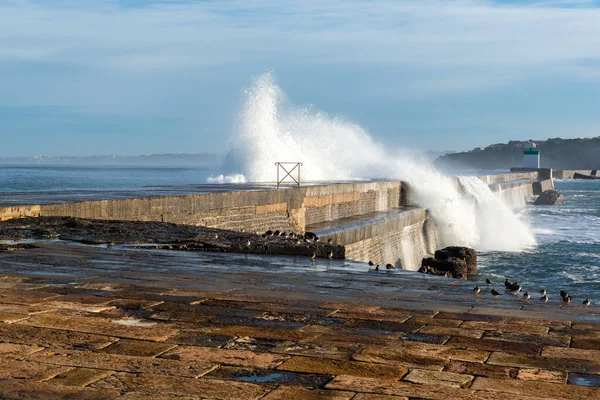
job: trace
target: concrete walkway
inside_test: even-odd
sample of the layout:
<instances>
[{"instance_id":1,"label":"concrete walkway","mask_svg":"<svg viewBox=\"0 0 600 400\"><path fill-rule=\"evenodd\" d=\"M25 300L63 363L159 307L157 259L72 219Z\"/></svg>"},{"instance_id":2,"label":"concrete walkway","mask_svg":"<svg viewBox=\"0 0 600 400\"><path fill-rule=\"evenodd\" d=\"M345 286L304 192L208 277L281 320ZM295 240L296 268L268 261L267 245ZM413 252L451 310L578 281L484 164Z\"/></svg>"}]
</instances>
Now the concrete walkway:
<instances>
[{"instance_id":1,"label":"concrete walkway","mask_svg":"<svg viewBox=\"0 0 600 400\"><path fill-rule=\"evenodd\" d=\"M547 305L535 299L526 302L507 294L492 299L487 286L478 297L470 292L475 284L399 271L369 271L366 265L336 260L319 260L315 263L305 257L270 257L251 255L137 250L51 243L40 247L0 253L0 398L89 399L341 399L368 400L397 399L600 399L600 308L576 304L560 305L556 294Z\"/></svg>"}]
</instances>

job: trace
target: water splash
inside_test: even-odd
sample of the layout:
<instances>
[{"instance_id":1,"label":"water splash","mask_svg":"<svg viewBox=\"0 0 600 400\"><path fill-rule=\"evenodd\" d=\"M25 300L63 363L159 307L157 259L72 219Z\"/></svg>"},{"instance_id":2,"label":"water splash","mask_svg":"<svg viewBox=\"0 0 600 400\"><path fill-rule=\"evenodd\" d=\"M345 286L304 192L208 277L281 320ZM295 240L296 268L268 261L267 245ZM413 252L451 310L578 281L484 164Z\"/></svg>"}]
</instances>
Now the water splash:
<instances>
[{"instance_id":1,"label":"water splash","mask_svg":"<svg viewBox=\"0 0 600 400\"><path fill-rule=\"evenodd\" d=\"M304 164L302 172L304 180L399 179L409 184L416 203L428 208L437 225L440 243L444 245L462 245L479 248L482 243L488 249L518 249L525 245L530 245L528 226L516 223L502 231L506 235L494 245L497 225L486 226L483 221L492 221L482 209L492 206L514 216L512 212L497 199L493 202L490 197L479 192L474 195L483 197L484 202L478 206L469 198L461 193L457 180L443 175L426 162L407 152L389 152L382 144L378 143L362 128L356 124L339 118L332 118L312 107L297 107L290 104L270 73L260 76L245 93L245 104L231 141L225 168L232 174L243 174L246 180L254 182L274 181L274 163L278 161L298 161ZM226 175L217 179L232 182L235 175ZM519 232L507 232L510 228ZM489 195L495 197L488 188Z\"/></svg>"}]
</instances>

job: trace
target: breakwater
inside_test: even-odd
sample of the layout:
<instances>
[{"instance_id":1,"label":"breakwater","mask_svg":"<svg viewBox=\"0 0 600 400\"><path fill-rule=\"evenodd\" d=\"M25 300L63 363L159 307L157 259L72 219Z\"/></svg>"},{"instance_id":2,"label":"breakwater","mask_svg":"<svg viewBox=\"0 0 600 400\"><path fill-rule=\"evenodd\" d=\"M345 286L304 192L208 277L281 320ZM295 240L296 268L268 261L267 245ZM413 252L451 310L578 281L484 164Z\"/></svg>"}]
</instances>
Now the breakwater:
<instances>
[{"instance_id":1,"label":"breakwater","mask_svg":"<svg viewBox=\"0 0 600 400\"><path fill-rule=\"evenodd\" d=\"M300 232L314 231L324 240L331 239L332 243L344 246L346 258L362 261L372 260L380 264L390 263L405 269L417 269L423 256L434 252L441 245L437 228L428 210L415 203L410 186L400 181L377 181L370 182L327 184L287 188L140 198L119 199L7 207L0 209L0 220L25 217L50 216L62 216L106 220L167 222L249 232L263 232L269 229ZM544 170L480 176L480 180L485 183L510 206L516 208L520 207L540 188L551 188L552 181ZM461 184L457 177L454 181L458 188Z\"/></svg>"}]
</instances>

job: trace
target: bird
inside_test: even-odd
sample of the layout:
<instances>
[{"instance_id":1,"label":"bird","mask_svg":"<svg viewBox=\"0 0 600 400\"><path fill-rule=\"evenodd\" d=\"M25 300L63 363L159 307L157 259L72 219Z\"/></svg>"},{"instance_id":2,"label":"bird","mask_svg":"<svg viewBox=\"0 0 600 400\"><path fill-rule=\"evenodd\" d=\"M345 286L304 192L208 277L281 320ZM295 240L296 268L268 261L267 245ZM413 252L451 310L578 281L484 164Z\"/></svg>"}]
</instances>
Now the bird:
<instances>
[{"instance_id":1,"label":"bird","mask_svg":"<svg viewBox=\"0 0 600 400\"><path fill-rule=\"evenodd\" d=\"M512 285L507 278L506 280L505 278L504 286L505 284L505 288L507 288L507 289L511 287Z\"/></svg>"},{"instance_id":2,"label":"bird","mask_svg":"<svg viewBox=\"0 0 600 400\"><path fill-rule=\"evenodd\" d=\"M480 293L480 288L481 287L477 286L473 289L473 293L477 295L478 294Z\"/></svg>"},{"instance_id":3,"label":"bird","mask_svg":"<svg viewBox=\"0 0 600 400\"><path fill-rule=\"evenodd\" d=\"M301 241L297 239L295 242L296 247L297 246L300 245Z\"/></svg>"},{"instance_id":4,"label":"bird","mask_svg":"<svg viewBox=\"0 0 600 400\"><path fill-rule=\"evenodd\" d=\"M273 232L273 236L278 236L280 235L280 231L278 230L276 230Z\"/></svg>"},{"instance_id":5,"label":"bird","mask_svg":"<svg viewBox=\"0 0 600 400\"><path fill-rule=\"evenodd\" d=\"M518 285L511 287L510 292L511 294L516 295L520 292L522 291L522 286Z\"/></svg>"},{"instance_id":6,"label":"bird","mask_svg":"<svg viewBox=\"0 0 600 400\"><path fill-rule=\"evenodd\" d=\"M491 289L491 293L495 296L501 295L501 293L500 293L496 290L495 289Z\"/></svg>"},{"instance_id":7,"label":"bird","mask_svg":"<svg viewBox=\"0 0 600 400\"><path fill-rule=\"evenodd\" d=\"M562 290L560 291L560 295L563 299L564 298L568 297L568 293L566 291Z\"/></svg>"},{"instance_id":8,"label":"bird","mask_svg":"<svg viewBox=\"0 0 600 400\"><path fill-rule=\"evenodd\" d=\"M546 290L542 288L539 292L542 296L545 296L546 294Z\"/></svg>"},{"instance_id":9,"label":"bird","mask_svg":"<svg viewBox=\"0 0 600 400\"><path fill-rule=\"evenodd\" d=\"M486 278L486 283L489 285L493 284L492 283L492 281L488 278Z\"/></svg>"},{"instance_id":10,"label":"bird","mask_svg":"<svg viewBox=\"0 0 600 400\"><path fill-rule=\"evenodd\" d=\"M310 257L313 261L316 257L316 254L317 253L313 252Z\"/></svg>"},{"instance_id":11,"label":"bird","mask_svg":"<svg viewBox=\"0 0 600 400\"><path fill-rule=\"evenodd\" d=\"M590 303L591 303L589 299L585 299L582 304L586 307L590 305Z\"/></svg>"},{"instance_id":12,"label":"bird","mask_svg":"<svg viewBox=\"0 0 600 400\"><path fill-rule=\"evenodd\" d=\"M215 239L218 239L219 237L219 235L217 234L215 234Z\"/></svg>"},{"instance_id":13,"label":"bird","mask_svg":"<svg viewBox=\"0 0 600 400\"><path fill-rule=\"evenodd\" d=\"M328 255L328 258L331 259L332 259L334 254L333 255L333 251L330 251Z\"/></svg>"},{"instance_id":14,"label":"bird","mask_svg":"<svg viewBox=\"0 0 600 400\"><path fill-rule=\"evenodd\" d=\"M529 300L530 296L530 293L529 292L525 292L523 295L523 297L525 300Z\"/></svg>"},{"instance_id":15,"label":"bird","mask_svg":"<svg viewBox=\"0 0 600 400\"><path fill-rule=\"evenodd\" d=\"M396 269L393 265L388 263L387 265L386 263L386 269L390 270L392 269Z\"/></svg>"},{"instance_id":16,"label":"bird","mask_svg":"<svg viewBox=\"0 0 600 400\"><path fill-rule=\"evenodd\" d=\"M376 271L379 271L379 264L377 264L375 268Z\"/></svg>"},{"instance_id":17,"label":"bird","mask_svg":"<svg viewBox=\"0 0 600 400\"><path fill-rule=\"evenodd\" d=\"M369 259L368 265L372 267L372 266L376 265L370 260Z\"/></svg>"},{"instance_id":18,"label":"bird","mask_svg":"<svg viewBox=\"0 0 600 400\"><path fill-rule=\"evenodd\" d=\"M320 240L320 238L315 236L314 240L315 242L319 242Z\"/></svg>"},{"instance_id":19,"label":"bird","mask_svg":"<svg viewBox=\"0 0 600 400\"><path fill-rule=\"evenodd\" d=\"M328 244L330 244L330 246L333 242L331 238L328 239Z\"/></svg>"},{"instance_id":20,"label":"bird","mask_svg":"<svg viewBox=\"0 0 600 400\"><path fill-rule=\"evenodd\" d=\"M246 246L249 247L251 246L251 242L252 241L248 240Z\"/></svg>"},{"instance_id":21,"label":"bird","mask_svg":"<svg viewBox=\"0 0 600 400\"><path fill-rule=\"evenodd\" d=\"M273 231L271 230L267 230L265 233L266 236L271 236L273 235Z\"/></svg>"},{"instance_id":22,"label":"bird","mask_svg":"<svg viewBox=\"0 0 600 400\"><path fill-rule=\"evenodd\" d=\"M548 297L545 293L541 298L540 300L545 303L549 302L548 301Z\"/></svg>"},{"instance_id":23,"label":"bird","mask_svg":"<svg viewBox=\"0 0 600 400\"><path fill-rule=\"evenodd\" d=\"M565 303L570 303L572 301L572 297L568 295L564 297L562 297L562 301Z\"/></svg>"},{"instance_id":24,"label":"bird","mask_svg":"<svg viewBox=\"0 0 600 400\"><path fill-rule=\"evenodd\" d=\"M287 237L287 235L285 231L281 231L283 232L280 232L279 236L283 237Z\"/></svg>"}]
</instances>

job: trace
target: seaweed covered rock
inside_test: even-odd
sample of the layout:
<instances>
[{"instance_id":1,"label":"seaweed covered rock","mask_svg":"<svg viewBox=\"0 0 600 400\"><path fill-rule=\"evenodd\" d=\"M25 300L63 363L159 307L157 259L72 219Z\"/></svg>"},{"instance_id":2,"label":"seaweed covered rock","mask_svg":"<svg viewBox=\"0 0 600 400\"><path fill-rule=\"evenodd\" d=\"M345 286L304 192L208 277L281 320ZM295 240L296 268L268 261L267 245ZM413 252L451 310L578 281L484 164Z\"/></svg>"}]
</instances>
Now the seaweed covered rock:
<instances>
[{"instance_id":1,"label":"seaweed covered rock","mask_svg":"<svg viewBox=\"0 0 600 400\"><path fill-rule=\"evenodd\" d=\"M565 201L564 196L559 192L555 190L551 189L545 191L535 200L534 205L550 205L563 204Z\"/></svg>"},{"instance_id":2,"label":"seaweed covered rock","mask_svg":"<svg viewBox=\"0 0 600 400\"><path fill-rule=\"evenodd\" d=\"M445 260L449 258L458 258L463 260L466 262L468 275L474 275L478 273L477 262L477 257L476 250L471 248L466 247L454 246L450 246L443 249L437 250L435 253L435 259L441 260Z\"/></svg>"},{"instance_id":3,"label":"seaweed covered rock","mask_svg":"<svg viewBox=\"0 0 600 400\"><path fill-rule=\"evenodd\" d=\"M441 276L445 276L460 279L466 279L468 274L467 265L466 261L462 259L454 257L450 257L442 260L433 258L424 258L422 261L422 265L419 272Z\"/></svg>"}]
</instances>

